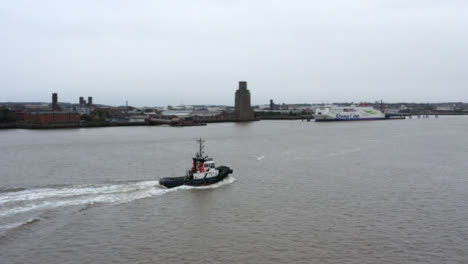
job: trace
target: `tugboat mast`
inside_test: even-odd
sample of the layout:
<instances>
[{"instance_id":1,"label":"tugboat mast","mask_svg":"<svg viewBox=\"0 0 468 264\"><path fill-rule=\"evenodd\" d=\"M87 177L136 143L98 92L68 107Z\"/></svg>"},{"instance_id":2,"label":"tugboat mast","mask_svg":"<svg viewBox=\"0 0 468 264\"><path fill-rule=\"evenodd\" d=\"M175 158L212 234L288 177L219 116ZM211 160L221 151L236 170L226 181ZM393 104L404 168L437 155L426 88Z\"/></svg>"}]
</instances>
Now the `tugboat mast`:
<instances>
[{"instance_id":1,"label":"tugboat mast","mask_svg":"<svg viewBox=\"0 0 468 264\"><path fill-rule=\"evenodd\" d=\"M205 140L204 140L200 138L200 139L197 140L197 141L199 144L199 151L198 156L201 158L203 158L203 152L204 146L203 144Z\"/></svg>"}]
</instances>

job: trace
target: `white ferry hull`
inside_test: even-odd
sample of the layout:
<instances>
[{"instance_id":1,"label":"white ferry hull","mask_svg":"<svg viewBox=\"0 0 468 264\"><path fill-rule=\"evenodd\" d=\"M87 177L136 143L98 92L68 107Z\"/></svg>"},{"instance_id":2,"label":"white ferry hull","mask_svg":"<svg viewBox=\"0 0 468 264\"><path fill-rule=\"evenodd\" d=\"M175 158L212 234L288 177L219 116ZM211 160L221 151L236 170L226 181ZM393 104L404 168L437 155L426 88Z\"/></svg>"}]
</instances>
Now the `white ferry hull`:
<instances>
[{"instance_id":1,"label":"white ferry hull","mask_svg":"<svg viewBox=\"0 0 468 264\"><path fill-rule=\"evenodd\" d=\"M314 118L316 122L329 121L356 121L375 120L380 120L387 119L384 117L378 117L360 118L339 118L327 116L315 116Z\"/></svg>"},{"instance_id":2,"label":"white ferry hull","mask_svg":"<svg viewBox=\"0 0 468 264\"><path fill-rule=\"evenodd\" d=\"M354 121L377 120L381 120L386 119L385 114L378 110L371 107L360 107L353 106L349 107L329 107L321 108L317 110L314 116L315 121Z\"/></svg>"}]
</instances>

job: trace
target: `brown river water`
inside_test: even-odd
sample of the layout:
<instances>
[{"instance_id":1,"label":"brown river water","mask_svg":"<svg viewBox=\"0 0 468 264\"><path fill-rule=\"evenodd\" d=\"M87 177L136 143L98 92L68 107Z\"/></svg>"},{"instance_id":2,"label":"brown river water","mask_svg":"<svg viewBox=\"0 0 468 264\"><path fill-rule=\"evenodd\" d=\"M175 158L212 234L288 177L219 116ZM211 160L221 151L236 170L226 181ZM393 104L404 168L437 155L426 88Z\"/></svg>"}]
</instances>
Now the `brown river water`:
<instances>
[{"instance_id":1,"label":"brown river water","mask_svg":"<svg viewBox=\"0 0 468 264\"><path fill-rule=\"evenodd\" d=\"M383 121L318 123L295 121L270 121L211 124L205 127L125 127L53 130L0 130L0 263L416 263L468 263L468 117L444 117L437 118ZM218 165L228 165L235 171L229 178L215 185L201 188L183 187L167 190L157 183L161 177L183 175L197 149L197 137L206 138L206 153L214 158Z\"/></svg>"}]
</instances>

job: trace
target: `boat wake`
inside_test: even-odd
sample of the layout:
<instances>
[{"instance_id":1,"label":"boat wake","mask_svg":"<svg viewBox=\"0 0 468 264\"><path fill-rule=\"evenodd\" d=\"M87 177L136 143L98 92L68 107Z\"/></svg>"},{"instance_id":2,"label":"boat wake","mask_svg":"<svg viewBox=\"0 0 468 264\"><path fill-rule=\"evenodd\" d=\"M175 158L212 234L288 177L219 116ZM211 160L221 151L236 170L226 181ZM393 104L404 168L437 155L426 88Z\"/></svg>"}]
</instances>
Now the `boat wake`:
<instances>
[{"instance_id":1,"label":"boat wake","mask_svg":"<svg viewBox=\"0 0 468 264\"><path fill-rule=\"evenodd\" d=\"M32 224L37 222L41 220L38 218L31 218L33 219L26 220L22 222L13 223L9 224L3 225L0 226L0 231L15 229Z\"/></svg>"},{"instance_id":2,"label":"boat wake","mask_svg":"<svg viewBox=\"0 0 468 264\"><path fill-rule=\"evenodd\" d=\"M27 189L19 191L7 192L0 193L0 217L6 217L26 212L44 209L50 209L58 207L78 205L87 205L97 203L121 203L162 194L167 191L159 187L158 181L141 181L139 182L132 182L119 184L97 185L75 185L58 188L39 188Z\"/></svg>"},{"instance_id":3,"label":"boat wake","mask_svg":"<svg viewBox=\"0 0 468 264\"><path fill-rule=\"evenodd\" d=\"M163 194L179 190L198 189L208 189L217 188L224 185L232 183L235 179L231 177L212 185L199 187L183 186L171 189L167 189L159 184L159 181L142 181L108 184L86 185L72 185L60 187L20 189L3 190L0 194L0 231L16 228L36 222L40 220L40 213L46 210L50 210L73 206L78 207L79 212L90 209L97 204L105 204L110 203L117 204L126 203L140 199L163 195Z\"/></svg>"},{"instance_id":4,"label":"boat wake","mask_svg":"<svg viewBox=\"0 0 468 264\"><path fill-rule=\"evenodd\" d=\"M184 185L169 189L166 190L188 190L207 189L212 189L220 187L224 185L230 184L232 183L236 180L235 178L231 176L227 176L226 178L216 183L208 185L202 186L192 186Z\"/></svg>"}]
</instances>

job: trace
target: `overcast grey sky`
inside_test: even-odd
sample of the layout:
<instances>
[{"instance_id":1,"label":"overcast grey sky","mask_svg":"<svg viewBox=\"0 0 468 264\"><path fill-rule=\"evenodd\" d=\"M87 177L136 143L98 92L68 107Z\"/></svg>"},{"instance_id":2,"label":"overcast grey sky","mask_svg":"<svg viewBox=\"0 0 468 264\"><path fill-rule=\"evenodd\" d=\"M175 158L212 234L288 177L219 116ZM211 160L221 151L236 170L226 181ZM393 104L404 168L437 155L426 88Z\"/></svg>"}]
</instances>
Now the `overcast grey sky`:
<instances>
[{"instance_id":1,"label":"overcast grey sky","mask_svg":"<svg viewBox=\"0 0 468 264\"><path fill-rule=\"evenodd\" d=\"M189 104L234 104L234 93L240 80L247 80L253 104L267 104L269 99L285 103L383 100L388 102L407 101L417 102L468 101L468 0L347 0L305 1L289 0L277 1L251 0L247 1L221 0L118 1L114 0L40 1L0 0L0 101L50 101L51 92L59 92L59 102L77 102L79 96L93 96L95 103L118 105L128 100L130 105L143 106Z\"/></svg>"}]
</instances>

